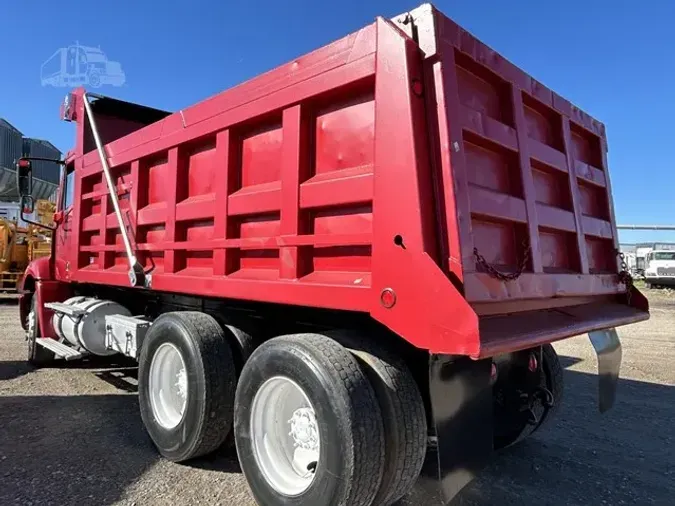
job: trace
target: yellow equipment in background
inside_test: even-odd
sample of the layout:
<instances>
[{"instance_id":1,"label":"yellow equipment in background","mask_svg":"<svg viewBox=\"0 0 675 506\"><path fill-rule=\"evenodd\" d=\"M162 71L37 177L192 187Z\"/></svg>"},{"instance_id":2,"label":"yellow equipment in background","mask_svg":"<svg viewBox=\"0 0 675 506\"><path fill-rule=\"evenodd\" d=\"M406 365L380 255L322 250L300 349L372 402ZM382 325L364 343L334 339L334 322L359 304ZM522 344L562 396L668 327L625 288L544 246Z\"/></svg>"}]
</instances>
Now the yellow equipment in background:
<instances>
[{"instance_id":1,"label":"yellow equipment in background","mask_svg":"<svg viewBox=\"0 0 675 506\"><path fill-rule=\"evenodd\" d=\"M28 251L29 262L41 257L49 256L51 252L52 231L38 226L30 224L27 229ZM36 204L37 218L39 222L45 225L51 225L53 222L53 216L55 212L55 204L48 200L38 200Z\"/></svg>"},{"instance_id":2,"label":"yellow equipment in background","mask_svg":"<svg viewBox=\"0 0 675 506\"><path fill-rule=\"evenodd\" d=\"M31 224L26 228L19 227L15 221L0 218L0 291L15 291L18 280L30 262L38 258L49 255L51 251L52 232L47 229ZM36 201L37 220L41 223L47 225L52 224L55 210L55 204L47 200L40 200Z\"/></svg>"},{"instance_id":3,"label":"yellow equipment in background","mask_svg":"<svg viewBox=\"0 0 675 506\"><path fill-rule=\"evenodd\" d=\"M18 279L28 265L28 244L26 238L27 229L19 228L15 222L0 218L0 289L4 291L15 291Z\"/></svg>"}]
</instances>

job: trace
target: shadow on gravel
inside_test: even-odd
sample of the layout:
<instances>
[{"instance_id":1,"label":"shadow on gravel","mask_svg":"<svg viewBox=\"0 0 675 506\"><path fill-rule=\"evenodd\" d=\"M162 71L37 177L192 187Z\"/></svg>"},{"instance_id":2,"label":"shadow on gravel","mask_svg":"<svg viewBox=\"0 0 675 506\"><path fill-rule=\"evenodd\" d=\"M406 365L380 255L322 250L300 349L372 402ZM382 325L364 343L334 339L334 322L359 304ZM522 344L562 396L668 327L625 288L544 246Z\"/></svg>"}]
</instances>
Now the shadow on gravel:
<instances>
[{"instance_id":1,"label":"shadow on gravel","mask_svg":"<svg viewBox=\"0 0 675 506\"><path fill-rule=\"evenodd\" d=\"M566 369L573 366L582 361L582 359L577 357L563 356L559 356L559 360L563 368Z\"/></svg>"},{"instance_id":2,"label":"shadow on gravel","mask_svg":"<svg viewBox=\"0 0 675 506\"><path fill-rule=\"evenodd\" d=\"M156 453L142 426L135 395L119 395L75 396L32 396L0 397L0 504L50 504L109 505L120 499L126 487L135 482L158 458Z\"/></svg>"},{"instance_id":3,"label":"shadow on gravel","mask_svg":"<svg viewBox=\"0 0 675 506\"><path fill-rule=\"evenodd\" d=\"M615 408L602 416L597 411L597 375L565 370L566 396L557 421L520 445L496 454L492 460L451 504L476 506L505 505L672 504L672 485L675 481L675 459L672 453L675 441L675 387L621 379ZM117 395L47 396L0 397L0 504L71 504L105 506L121 500L126 490L142 476L159 458L142 425L136 396L121 392ZM232 441L214 454L188 463L189 468L228 473L240 473ZM398 505L414 506L439 504L420 488ZM564 365L574 363L576 359L562 357ZM112 369L127 375L128 368Z\"/></svg>"},{"instance_id":4,"label":"shadow on gravel","mask_svg":"<svg viewBox=\"0 0 675 506\"><path fill-rule=\"evenodd\" d=\"M33 371L35 369L26 361L2 361L0 364L0 381L7 380L11 380L25 375Z\"/></svg>"},{"instance_id":5,"label":"shadow on gravel","mask_svg":"<svg viewBox=\"0 0 675 506\"><path fill-rule=\"evenodd\" d=\"M110 383L118 389L130 392L137 392L137 387L132 383L137 382L137 365L133 360L123 357L112 360L108 357L91 357L86 359L70 362L58 360L49 365L50 369L101 369L105 368L106 370L95 374L100 378ZM0 361L0 381L5 380L11 380L39 370L39 369L29 364L26 360L21 361Z\"/></svg>"},{"instance_id":6,"label":"shadow on gravel","mask_svg":"<svg viewBox=\"0 0 675 506\"><path fill-rule=\"evenodd\" d=\"M108 383L114 387L120 390L131 393L138 393L138 367L126 367L124 368L109 369L97 372L95 374L98 378Z\"/></svg>"},{"instance_id":7,"label":"shadow on gravel","mask_svg":"<svg viewBox=\"0 0 675 506\"><path fill-rule=\"evenodd\" d=\"M19 297L17 294L0 293L0 306L5 306L18 305Z\"/></svg>"},{"instance_id":8,"label":"shadow on gravel","mask_svg":"<svg viewBox=\"0 0 675 506\"><path fill-rule=\"evenodd\" d=\"M495 454L491 462L450 504L454 506L523 505L569 505L672 504L672 485L675 481L675 423L675 387L625 379L620 380L615 407L601 416L597 409L597 375L565 370L565 396L556 421L519 445ZM399 502L400 506L434 505L430 494L417 488L410 497ZM566 368L580 360L572 357L560 357Z\"/></svg>"},{"instance_id":9,"label":"shadow on gravel","mask_svg":"<svg viewBox=\"0 0 675 506\"><path fill-rule=\"evenodd\" d=\"M184 465L204 470L228 473L241 473L241 469L237 457L235 444L231 434L222 447L212 454L184 463Z\"/></svg>"}]
</instances>

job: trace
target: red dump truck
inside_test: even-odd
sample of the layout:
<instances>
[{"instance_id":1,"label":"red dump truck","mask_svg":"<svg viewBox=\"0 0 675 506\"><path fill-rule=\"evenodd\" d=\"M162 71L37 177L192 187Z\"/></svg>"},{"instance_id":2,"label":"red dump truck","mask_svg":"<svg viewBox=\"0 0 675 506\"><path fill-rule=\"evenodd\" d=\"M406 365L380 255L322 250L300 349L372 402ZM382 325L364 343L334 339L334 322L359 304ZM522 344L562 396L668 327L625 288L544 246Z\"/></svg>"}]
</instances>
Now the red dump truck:
<instances>
[{"instance_id":1,"label":"red dump truck","mask_svg":"<svg viewBox=\"0 0 675 506\"><path fill-rule=\"evenodd\" d=\"M604 126L500 56L431 6L426 4L392 20L380 18L353 34L174 114L75 89L62 105L63 118L76 124L75 148L65 156L51 257L32 262L21 283L20 315L27 333L30 362L45 365L54 360L120 353L139 360L139 407L146 429L162 456L180 462L216 450L232 433L242 468L256 501L265 505L388 505L410 492L421 474L435 478L445 500L457 494L493 450L516 443L540 428L560 405L563 371L550 342L588 332L599 357L601 411L612 404L622 354L615 327L649 318L647 301L632 285L618 252ZM25 209L30 210L31 158L22 158L16 167Z\"/></svg>"}]
</instances>

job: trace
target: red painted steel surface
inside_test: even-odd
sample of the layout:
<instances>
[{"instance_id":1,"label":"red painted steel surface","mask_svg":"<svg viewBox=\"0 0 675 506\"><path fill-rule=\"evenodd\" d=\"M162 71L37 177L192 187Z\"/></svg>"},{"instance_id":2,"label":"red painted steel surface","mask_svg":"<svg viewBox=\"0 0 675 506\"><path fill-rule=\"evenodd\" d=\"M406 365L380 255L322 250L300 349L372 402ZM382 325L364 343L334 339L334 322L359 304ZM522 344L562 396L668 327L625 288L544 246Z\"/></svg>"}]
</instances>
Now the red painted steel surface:
<instances>
[{"instance_id":1,"label":"red painted steel surface","mask_svg":"<svg viewBox=\"0 0 675 506\"><path fill-rule=\"evenodd\" d=\"M491 353L490 339L480 340L478 315L547 307L543 302L568 297L570 306L580 297L620 295L626 288L617 279L616 235L607 167L604 127L500 57L430 6L425 6L394 22L381 19L355 33L241 85L108 143L106 147L124 217L139 259L151 273L153 290L367 312L413 344L433 351L477 356ZM73 115L78 125L76 146L67 159L75 171L75 203L57 234L56 277L61 281L129 286L124 248L96 152L92 151L79 89ZM474 248L499 270L512 273L528 254L523 274L514 281L502 282L475 265ZM113 138L131 128L129 121L101 127Z\"/></svg>"}]
</instances>

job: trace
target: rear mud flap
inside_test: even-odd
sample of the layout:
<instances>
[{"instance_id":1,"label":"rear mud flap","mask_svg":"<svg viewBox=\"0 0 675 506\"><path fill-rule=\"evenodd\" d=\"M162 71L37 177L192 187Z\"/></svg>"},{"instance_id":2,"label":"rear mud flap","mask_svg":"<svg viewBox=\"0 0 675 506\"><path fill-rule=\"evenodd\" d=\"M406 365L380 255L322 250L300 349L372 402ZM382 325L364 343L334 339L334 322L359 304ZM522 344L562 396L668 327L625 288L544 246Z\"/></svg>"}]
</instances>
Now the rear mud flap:
<instances>
[{"instance_id":1,"label":"rear mud flap","mask_svg":"<svg viewBox=\"0 0 675 506\"><path fill-rule=\"evenodd\" d=\"M432 437L422 474L412 495L410 504L446 504L466 485L471 481L484 466L493 449L491 370L491 360L473 360L467 357L431 355L429 366L429 392L435 433Z\"/></svg>"},{"instance_id":2,"label":"rear mud flap","mask_svg":"<svg viewBox=\"0 0 675 506\"><path fill-rule=\"evenodd\" d=\"M599 409L601 413L610 409L614 403L620 370L622 355L622 350L619 338L615 328L595 331L588 333L591 342L597 354L598 360L599 392L598 391Z\"/></svg>"}]
</instances>

